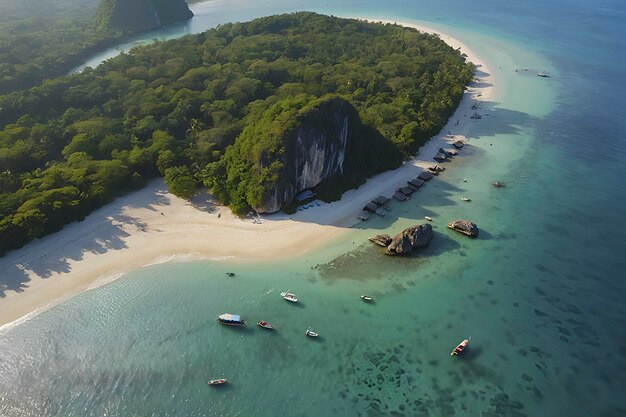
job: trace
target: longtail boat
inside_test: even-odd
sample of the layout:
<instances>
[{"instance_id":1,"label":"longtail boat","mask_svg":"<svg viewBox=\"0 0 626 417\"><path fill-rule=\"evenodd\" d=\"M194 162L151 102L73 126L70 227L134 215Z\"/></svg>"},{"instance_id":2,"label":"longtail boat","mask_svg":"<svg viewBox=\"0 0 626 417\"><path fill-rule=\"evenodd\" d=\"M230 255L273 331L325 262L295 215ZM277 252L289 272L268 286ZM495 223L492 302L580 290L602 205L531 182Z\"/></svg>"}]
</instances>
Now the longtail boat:
<instances>
[{"instance_id":1,"label":"longtail boat","mask_svg":"<svg viewBox=\"0 0 626 417\"><path fill-rule=\"evenodd\" d=\"M464 339L459 345L457 345L451 353L451 356L455 356L458 355L464 351L469 343L471 339L471 335L468 339Z\"/></svg>"}]
</instances>

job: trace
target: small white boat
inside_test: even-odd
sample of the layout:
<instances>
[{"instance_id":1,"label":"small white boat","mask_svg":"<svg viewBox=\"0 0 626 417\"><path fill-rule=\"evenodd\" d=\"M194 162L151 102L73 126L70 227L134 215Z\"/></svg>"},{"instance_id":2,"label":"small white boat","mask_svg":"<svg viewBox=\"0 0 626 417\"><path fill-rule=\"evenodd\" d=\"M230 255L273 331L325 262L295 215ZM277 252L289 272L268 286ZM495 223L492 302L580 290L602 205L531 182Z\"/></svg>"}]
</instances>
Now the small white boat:
<instances>
[{"instance_id":1,"label":"small white boat","mask_svg":"<svg viewBox=\"0 0 626 417\"><path fill-rule=\"evenodd\" d=\"M367 301L368 302L373 301L373 298L367 295L361 295L360 297L363 301Z\"/></svg>"},{"instance_id":2,"label":"small white boat","mask_svg":"<svg viewBox=\"0 0 626 417\"><path fill-rule=\"evenodd\" d=\"M274 328L271 324L266 321L261 321L257 323L258 326L266 329L273 330L274 330Z\"/></svg>"},{"instance_id":3,"label":"small white boat","mask_svg":"<svg viewBox=\"0 0 626 417\"><path fill-rule=\"evenodd\" d=\"M226 383L227 381L227 379L214 379L216 380L212 380L208 381L208 385L221 385Z\"/></svg>"},{"instance_id":4,"label":"small white boat","mask_svg":"<svg viewBox=\"0 0 626 417\"><path fill-rule=\"evenodd\" d=\"M457 345L451 353L451 356L455 356L458 355L464 351L469 343L471 339L471 335L468 339L464 339L459 345Z\"/></svg>"},{"instance_id":5,"label":"small white boat","mask_svg":"<svg viewBox=\"0 0 626 417\"><path fill-rule=\"evenodd\" d=\"M289 302L296 303L298 302L298 299L295 294L288 292L281 292L281 294L282 298Z\"/></svg>"},{"instance_id":6,"label":"small white boat","mask_svg":"<svg viewBox=\"0 0 626 417\"><path fill-rule=\"evenodd\" d=\"M537 73L537 76L545 78L549 78L550 76L550 74L548 72L544 71Z\"/></svg>"},{"instance_id":7,"label":"small white boat","mask_svg":"<svg viewBox=\"0 0 626 417\"><path fill-rule=\"evenodd\" d=\"M305 335L311 337L318 337L319 335L319 334L315 332L310 328L306 330Z\"/></svg>"},{"instance_id":8,"label":"small white boat","mask_svg":"<svg viewBox=\"0 0 626 417\"><path fill-rule=\"evenodd\" d=\"M423 217L425 218L425 220L433 222L431 221L433 221L432 217L428 216Z\"/></svg>"},{"instance_id":9,"label":"small white boat","mask_svg":"<svg viewBox=\"0 0 626 417\"><path fill-rule=\"evenodd\" d=\"M471 200L470 198L466 197L461 197L461 200L468 202L472 201Z\"/></svg>"},{"instance_id":10,"label":"small white boat","mask_svg":"<svg viewBox=\"0 0 626 417\"><path fill-rule=\"evenodd\" d=\"M225 314L220 315L217 320L219 323L230 326L245 326L245 324L244 320L242 320L240 315L229 314L225 313Z\"/></svg>"}]
</instances>

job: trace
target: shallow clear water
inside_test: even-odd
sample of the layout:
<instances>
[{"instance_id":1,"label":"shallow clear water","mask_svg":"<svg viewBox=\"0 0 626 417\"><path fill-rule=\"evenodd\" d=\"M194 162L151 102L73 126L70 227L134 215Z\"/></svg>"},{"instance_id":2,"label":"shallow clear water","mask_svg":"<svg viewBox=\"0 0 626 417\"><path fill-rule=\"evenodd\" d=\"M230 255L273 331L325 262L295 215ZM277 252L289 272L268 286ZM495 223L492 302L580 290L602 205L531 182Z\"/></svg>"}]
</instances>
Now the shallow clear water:
<instances>
[{"instance_id":1,"label":"shallow clear water","mask_svg":"<svg viewBox=\"0 0 626 417\"><path fill-rule=\"evenodd\" d=\"M0 335L0 416L247 416L254 415L557 416L624 416L626 408L622 393L626 377L626 308L624 304L625 173L626 26L626 6L617 1L526 1L479 5L462 1L318 2L259 1L214 1L193 6L197 16L189 23L169 30L169 35L199 31L219 23L286 11L310 10L343 16L364 16L419 21L458 36L492 68L500 92L470 133L470 144L446 171L406 203L392 203L390 214L355 227L325 248L289 262L253 264L236 261L170 264L147 267L115 282L80 295ZM428 248L414 258L387 258L365 240L374 233L394 233L426 216L434 217L435 237ZM236 329L219 326L214 319L222 312L241 314L251 323L265 318L278 328L274 334L255 327ZM481 238L471 241L444 228L448 220L467 217L481 227ZM471 335L473 340L466 355L452 359L448 353L462 339ZM295 291L303 302L297 306L286 303L278 294L285 290ZM233 383L213 390L206 381L224 375ZM307 339L303 333L309 325L321 334L320 340ZM377 300L369 306L357 297L366 292ZM533 76L540 69L554 74L549 80ZM508 185L500 190L489 185L496 179ZM458 200L465 195L473 197L470 204Z\"/></svg>"}]
</instances>

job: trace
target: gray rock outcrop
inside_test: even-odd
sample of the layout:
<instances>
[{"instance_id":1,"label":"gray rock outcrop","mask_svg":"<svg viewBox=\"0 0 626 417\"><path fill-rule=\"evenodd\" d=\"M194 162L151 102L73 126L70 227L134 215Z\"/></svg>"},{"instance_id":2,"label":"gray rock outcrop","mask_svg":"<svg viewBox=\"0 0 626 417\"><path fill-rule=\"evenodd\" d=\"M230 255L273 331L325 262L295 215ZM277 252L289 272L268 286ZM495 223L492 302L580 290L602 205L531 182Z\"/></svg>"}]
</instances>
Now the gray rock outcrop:
<instances>
[{"instance_id":1,"label":"gray rock outcrop","mask_svg":"<svg viewBox=\"0 0 626 417\"><path fill-rule=\"evenodd\" d=\"M393 238L387 248L386 253L390 255L405 255L410 253L414 250L425 246L429 243L433 236L432 226L429 224L421 224L412 226L404 230Z\"/></svg>"},{"instance_id":2,"label":"gray rock outcrop","mask_svg":"<svg viewBox=\"0 0 626 417\"><path fill-rule=\"evenodd\" d=\"M377 235L369 238L370 241L382 247L387 247L392 242L392 238L387 234L380 234L382 235Z\"/></svg>"},{"instance_id":3,"label":"gray rock outcrop","mask_svg":"<svg viewBox=\"0 0 626 417\"><path fill-rule=\"evenodd\" d=\"M447 224L449 228L466 235L474 238L479 235L479 230L476 224L466 220L456 220Z\"/></svg>"}]
</instances>

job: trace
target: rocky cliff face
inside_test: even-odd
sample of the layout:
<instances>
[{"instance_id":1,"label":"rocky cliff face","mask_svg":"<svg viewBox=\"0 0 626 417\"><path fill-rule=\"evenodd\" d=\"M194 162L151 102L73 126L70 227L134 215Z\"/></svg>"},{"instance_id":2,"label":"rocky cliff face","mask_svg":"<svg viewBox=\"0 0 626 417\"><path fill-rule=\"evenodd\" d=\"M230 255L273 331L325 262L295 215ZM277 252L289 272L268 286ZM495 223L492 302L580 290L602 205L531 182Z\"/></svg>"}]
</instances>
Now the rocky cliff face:
<instances>
[{"instance_id":1,"label":"rocky cliff face","mask_svg":"<svg viewBox=\"0 0 626 417\"><path fill-rule=\"evenodd\" d=\"M97 15L97 25L104 29L116 29L124 31L137 32L145 31L155 29L168 24L183 21L192 17L193 13L189 9L185 0L101 0Z\"/></svg>"},{"instance_id":2,"label":"rocky cliff face","mask_svg":"<svg viewBox=\"0 0 626 417\"><path fill-rule=\"evenodd\" d=\"M278 182L266 191L262 199L262 204L253 208L260 213L270 213L279 211L284 204L292 202L295 195L304 190L314 187L325 179L343 174L346 150L353 135L353 131L361 125L358 115L350 103L339 98L322 103L308 112L299 119L297 127L286 134L286 144L288 159L284 159ZM268 166L269 161L261 161L257 164L262 169Z\"/></svg>"}]
</instances>

